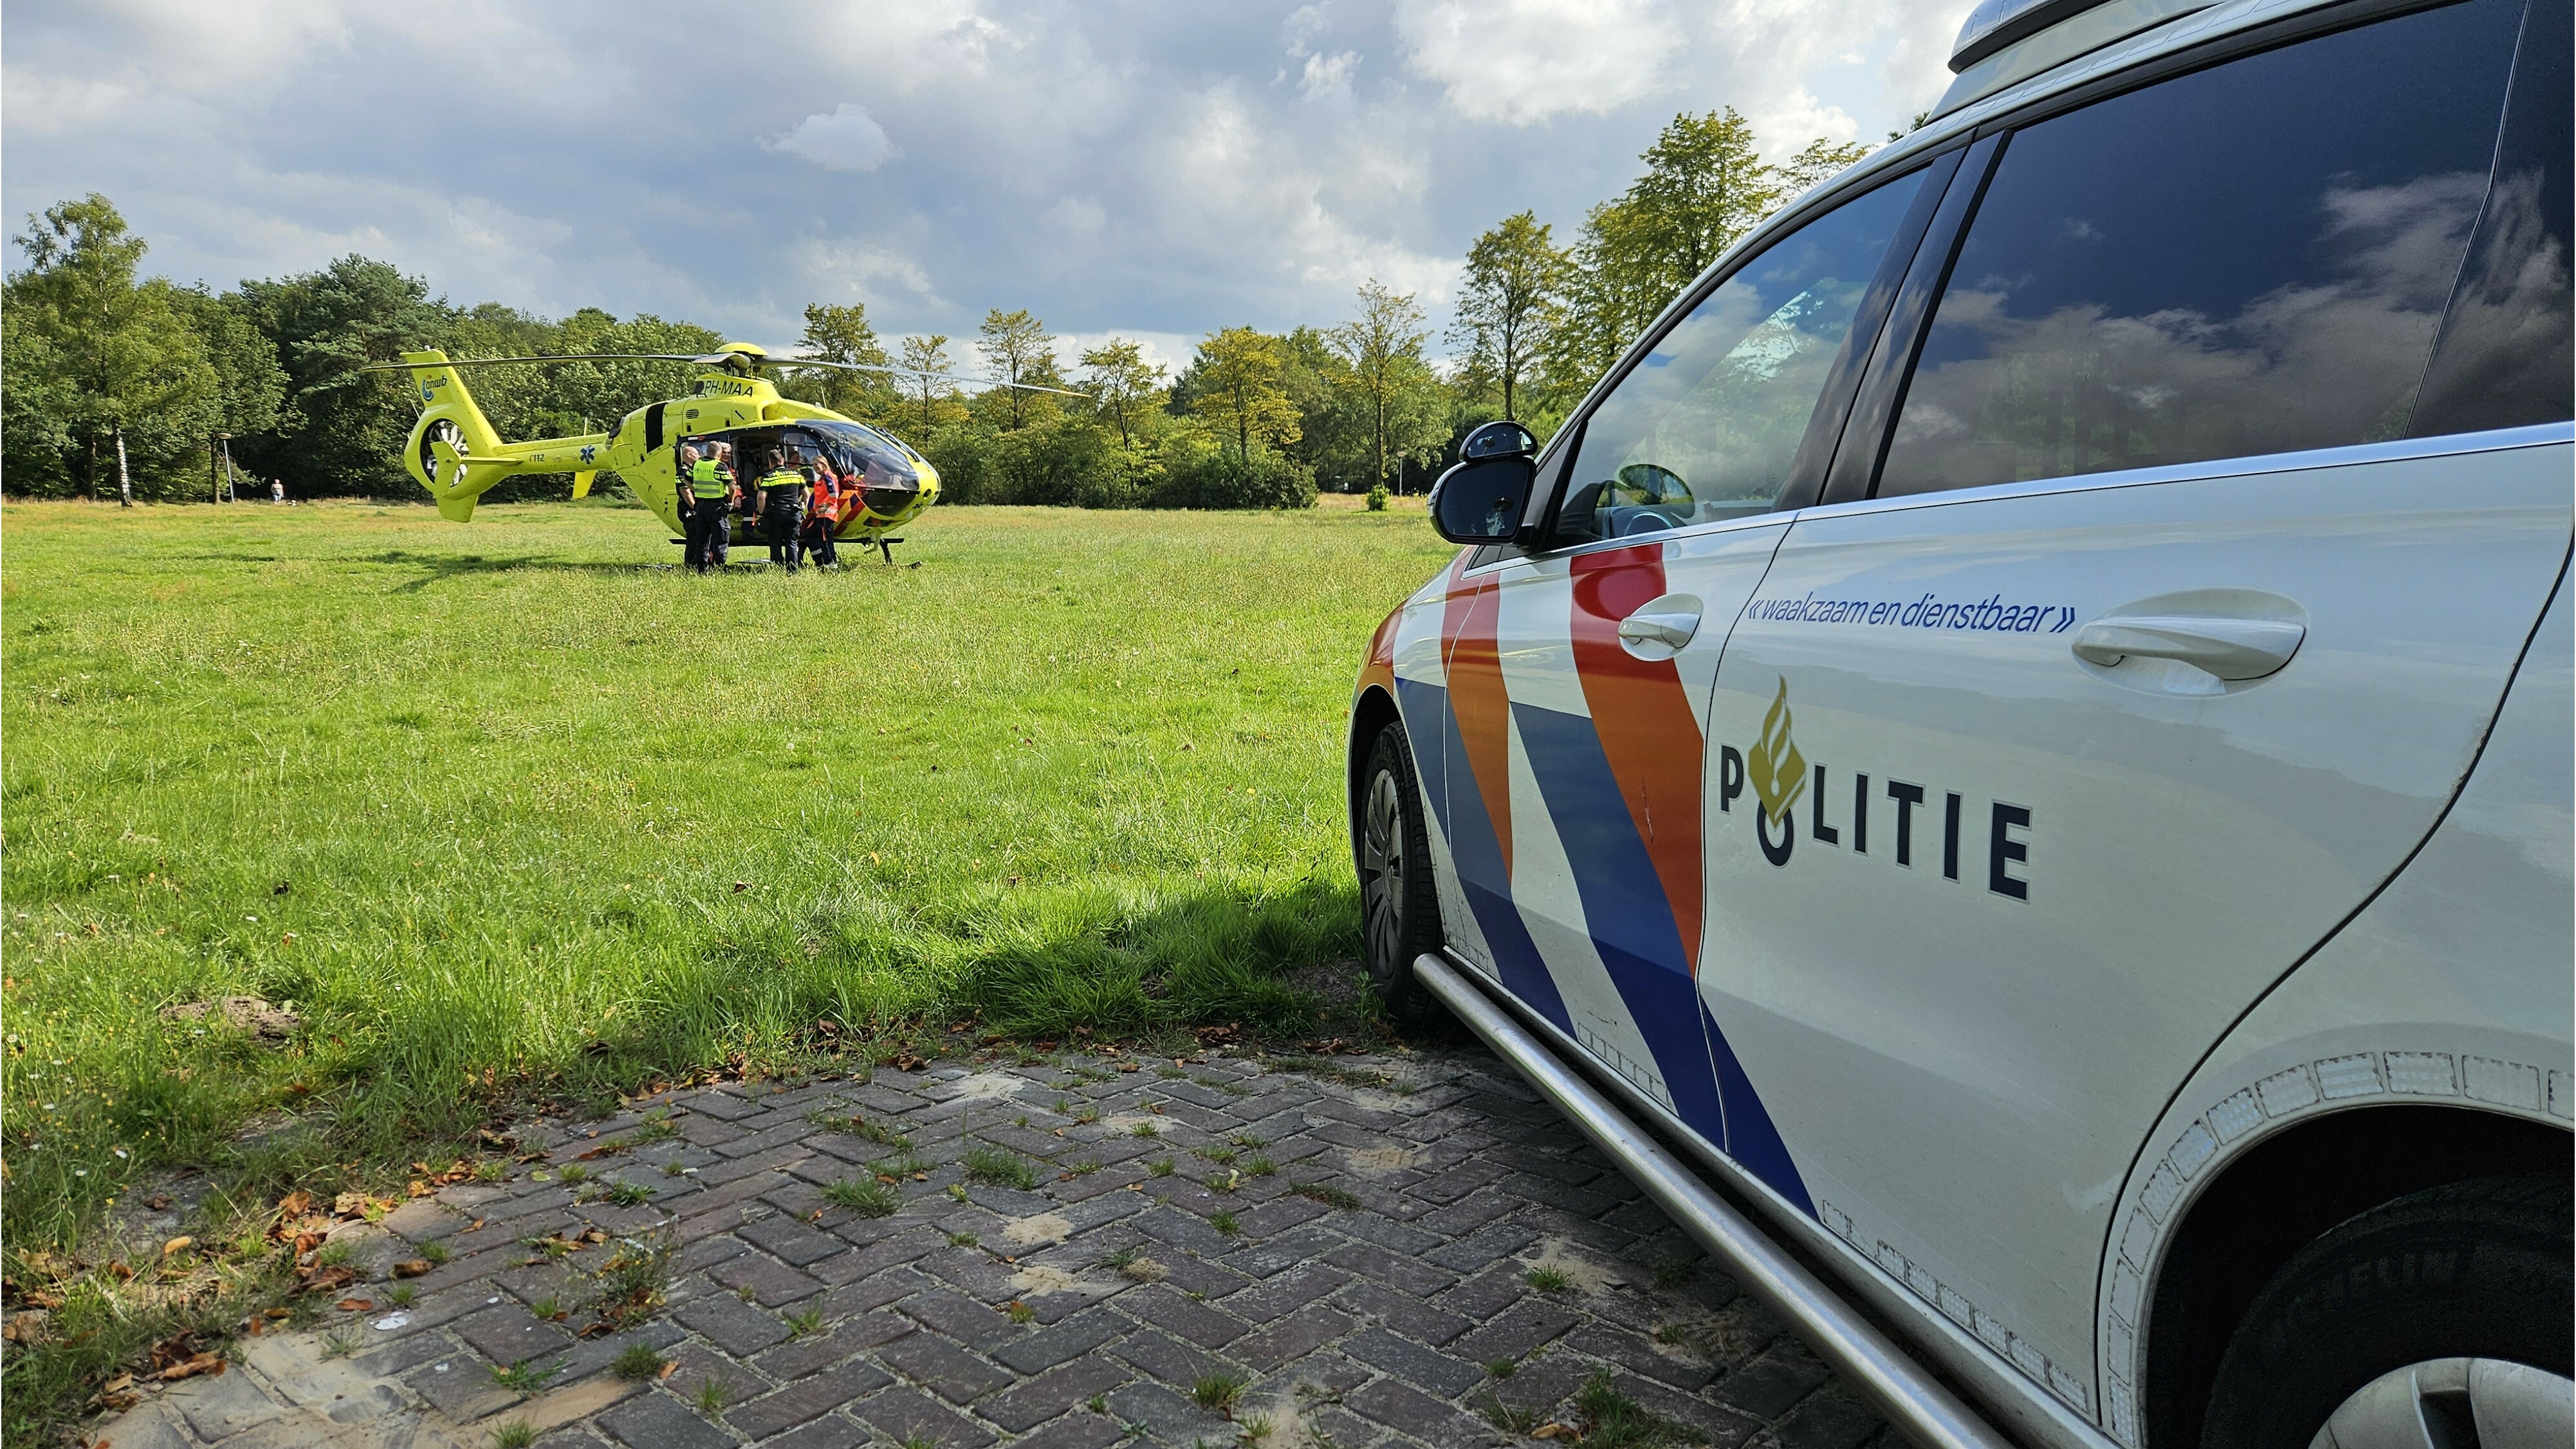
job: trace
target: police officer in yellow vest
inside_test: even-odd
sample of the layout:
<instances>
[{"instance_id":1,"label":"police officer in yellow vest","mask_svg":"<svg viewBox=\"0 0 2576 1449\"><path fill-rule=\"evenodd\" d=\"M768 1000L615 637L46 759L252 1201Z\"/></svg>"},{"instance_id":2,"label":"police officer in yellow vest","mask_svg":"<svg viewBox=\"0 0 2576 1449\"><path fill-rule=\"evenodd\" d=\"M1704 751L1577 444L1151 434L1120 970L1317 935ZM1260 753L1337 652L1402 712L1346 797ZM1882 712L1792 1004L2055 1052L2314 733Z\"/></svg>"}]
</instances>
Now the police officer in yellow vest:
<instances>
[{"instance_id":1,"label":"police officer in yellow vest","mask_svg":"<svg viewBox=\"0 0 2576 1449\"><path fill-rule=\"evenodd\" d=\"M808 482L799 468L800 452L793 444L782 445L773 456L772 468L757 481L758 503L773 562L783 562L790 573L797 571L803 554L800 535Z\"/></svg>"},{"instance_id":2,"label":"police officer in yellow vest","mask_svg":"<svg viewBox=\"0 0 2576 1449\"><path fill-rule=\"evenodd\" d=\"M701 573L726 566L731 530L731 499L734 481L732 473L713 457L695 457L694 447L684 447L682 454L688 497L684 500L689 506L685 521L687 543L686 556L690 569Z\"/></svg>"}]
</instances>

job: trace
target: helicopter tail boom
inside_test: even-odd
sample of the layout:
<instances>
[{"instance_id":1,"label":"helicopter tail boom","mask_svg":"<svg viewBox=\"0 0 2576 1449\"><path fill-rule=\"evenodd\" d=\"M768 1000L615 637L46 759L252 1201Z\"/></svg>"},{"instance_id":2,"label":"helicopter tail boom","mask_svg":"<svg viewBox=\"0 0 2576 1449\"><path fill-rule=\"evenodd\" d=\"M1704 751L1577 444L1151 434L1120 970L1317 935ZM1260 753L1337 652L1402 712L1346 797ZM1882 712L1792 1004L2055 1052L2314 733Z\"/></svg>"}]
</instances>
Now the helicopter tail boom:
<instances>
[{"instance_id":1,"label":"helicopter tail boom","mask_svg":"<svg viewBox=\"0 0 2576 1449\"><path fill-rule=\"evenodd\" d=\"M576 472L576 497L586 491L597 459L610 440L605 434L508 444L502 440L444 354L435 350L401 354L423 411L409 438L404 460L407 471L434 497L444 518L469 521L478 496L506 477L525 472Z\"/></svg>"}]
</instances>

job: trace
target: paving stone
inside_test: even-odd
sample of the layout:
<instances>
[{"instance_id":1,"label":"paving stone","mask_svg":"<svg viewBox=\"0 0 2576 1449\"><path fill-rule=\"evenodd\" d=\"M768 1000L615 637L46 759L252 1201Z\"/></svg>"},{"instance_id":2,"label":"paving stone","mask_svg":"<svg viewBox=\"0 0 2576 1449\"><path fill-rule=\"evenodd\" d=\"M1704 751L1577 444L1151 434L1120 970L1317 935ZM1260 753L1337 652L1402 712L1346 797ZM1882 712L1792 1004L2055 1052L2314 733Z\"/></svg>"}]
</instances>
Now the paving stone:
<instances>
[{"instance_id":1,"label":"paving stone","mask_svg":"<svg viewBox=\"0 0 2576 1449\"><path fill-rule=\"evenodd\" d=\"M1103 1416L1083 1412L1069 1415L1039 1431L1016 1441L1015 1449L1103 1449L1127 1437L1125 1427Z\"/></svg>"},{"instance_id":2,"label":"paving stone","mask_svg":"<svg viewBox=\"0 0 2576 1449\"><path fill-rule=\"evenodd\" d=\"M1487 1377L1481 1367L1447 1357L1377 1327L1355 1334L1341 1346L1343 1351L1353 1358L1448 1396L1460 1394Z\"/></svg>"},{"instance_id":3,"label":"paving stone","mask_svg":"<svg viewBox=\"0 0 2576 1449\"><path fill-rule=\"evenodd\" d=\"M1149 1432L1178 1445L1204 1440L1223 1445L1239 1437L1232 1423L1203 1409L1171 1388L1151 1383L1132 1384L1109 1395L1106 1402L1113 1416L1124 1423L1143 1425Z\"/></svg>"},{"instance_id":4,"label":"paving stone","mask_svg":"<svg viewBox=\"0 0 2576 1449\"><path fill-rule=\"evenodd\" d=\"M930 1290L938 1286L932 1280L907 1268L898 1268L833 1288L826 1293L823 1301L827 1322L880 1308L916 1293Z\"/></svg>"},{"instance_id":5,"label":"paving stone","mask_svg":"<svg viewBox=\"0 0 2576 1449\"><path fill-rule=\"evenodd\" d=\"M1851 1398L1836 1385L1812 1395L1774 1429L1774 1438L1782 1449L1857 1449L1878 1434L1884 1423L1871 1411Z\"/></svg>"},{"instance_id":6,"label":"paving stone","mask_svg":"<svg viewBox=\"0 0 2576 1449\"><path fill-rule=\"evenodd\" d=\"M1448 1352L1479 1363L1507 1357L1518 1358L1563 1335L1582 1321L1577 1312L1543 1299L1531 1298L1522 1300L1447 1346Z\"/></svg>"},{"instance_id":7,"label":"paving stone","mask_svg":"<svg viewBox=\"0 0 2576 1449\"><path fill-rule=\"evenodd\" d=\"M1331 1250L1343 1241L1338 1235L1318 1228L1308 1227L1282 1232L1228 1254L1222 1259L1225 1265L1253 1277L1265 1278ZM1286 1200L1314 1210L1309 1216L1321 1215L1325 1209L1301 1197ZM1246 1232L1257 1232L1254 1228L1247 1225ZM1247 1219L1265 1210L1255 1210Z\"/></svg>"},{"instance_id":8,"label":"paving stone","mask_svg":"<svg viewBox=\"0 0 2576 1449\"><path fill-rule=\"evenodd\" d=\"M1410 1338L1435 1347L1449 1343L1472 1327L1474 1320L1372 1282L1361 1281L1348 1284L1336 1296L1335 1301L1348 1311L1372 1317Z\"/></svg>"},{"instance_id":9,"label":"paving stone","mask_svg":"<svg viewBox=\"0 0 2576 1449\"><path fill-rule=\"evenodd\" d=\"M1082 1312L1040 1332L1016 1339L990 1350L992 1357L1021 1374L1036 1374L1101 1347L1130 1331L1127 1321L1102 1309Z\"/></svg>"},{"instance_id":10,"label":"paving stone","mask_svg":"<svg viewBox=\"0 0 2576 1449\"><path fill-rule=\"evenodd\" d=\"M1227 1355L1265 1371L1304 1357L1358 1327L1358 1321L1329 1307L1311 1304L1231 1344Z\"/></svg>"},{"instance_id":11,"label":"paving stone","mask_svg":"<svg viewBox=\"0 0 2576 1449\"><path fill-rule=\"evenodd\" d=\"M536 1319L526 1307L506 1301L501 1305L461 1318L452 1327L459 1337L494 1363L505 1365L542 1358L569 1349L574 1341L571 1335L552 1323Z\"/></svg>"},{"instance_id":12,"label":"paving stone","mask_svg":"<svg viewBox=\"0 0 2576 1449\"><path fill-rule=\"evenodd\" d=\"M492 1379L492 1366L468 1352L460 1351L433 1360L409 1374L405 1381L435 1410L457 1423L468 1423L520 1401L518 1393L500 1388Z\"/></svg>"},{"instance_id":13,"label":"paving stone","mask_svg":"<svg viewBox=\"0 0 2576 1449\"><path fill-rule=\"evenodd\" d=\"M766 1313L728 1292L703 1297L676 1310L674 1317L735 1357L747 1357L788 1337L788 1329L774 1314Z\"/></svg>"},{"instance_id":14,"label":"paving stone","mask_svg":"<svg viewBox=\"0 0 2576 1449\"><path fill-rule=\"evenodd\" d=\"M824 1372L812 1374L764 1396L728 1409L724 1417L734 1428L756 1439L764 1439L809 1422L852 1399L882 1389L895 1382L889 1374L861 1360Z\"/></svg>"},{"instance_id":15,"label":"paving stone","mask_svg":"<svg viewBox=\"0 0 2576 1449\"><path fill-rule=\"evenodd\" d=\"M653 1393L628 1401L600 1416L599 1425L614 1439L635 1449L731 1449L734 1439L667 1394Z\"/></svg>"},{"instance_id":16,"label":"paving stone","mask_svg":"<svg viewBox=\"0 0 2576 1449\"><path fill-rule=\"evenodd\" d=\"M1007 1316L991 1306L943 1289L934 1289L911 1296L897 1305L898 1311L940 1334L980 1349L991 1349L1017 1336Z\"/></svg>"},{"instance_id":17,"label":"paving stone","mask_svg":"<svg viewBox=\"0 0 2576 1449\"><path fill-rule=\"evenodd\" d=\"M1169 1335L1146 1329L1120 1340L1108 1353L1157 1379L1184 1388L1192 1387L1203 1378L1228 1372L1230 1365Z\"/></svg>"},{"instance_id":18,"label":"paving stone","mask_svg":"<svg viewBox=\"0 0 2576 1449\"><path fill-rule=\"evenodd\" d=\"M802 1268L828 1256L848 1253L848 1243L783 1214L778 1217L751 1224L737 1230L736 1236L794 1267Z\"/></svg>"},{"instance_id":19,"label":"paving stone","mask_svg":"<svg viewBox=\"0 0 2576 1449\"><path fill-rule=\"evenodd\" d=\"M917 1389L899 1385L853 1405L847 1412L899 1444L921 1436L950 1449L976 1449L993 1442L994 1436Z\"/></svg>"},{"instance_id":20,"label":"paving stone","mask_svg":"<svg viewBox=\"0 0 2576 1449\"><path fill-rule=\"evenodd\" d=\"M778 1090L757 1086L672 1094L680 1138L601 1166L658 1190L646 1207L573 1206L561 1180L459 1185L397 1210L389 1230L450 1247L400 1332L363 1332L368 1351L326 1369L362 1381L399 1375L476 1443L503 1417L526 1416L548 1446L713 1446L741 1436L800 1449L843 1449L920 1434L969 1449L1001 1436L1051 1449L1110 1449L1136 1425L1138 1446L1234 1443L1239 1431L1191 1402L1188 1390L1205 1374L1258 1375L1246 1411L1295 1398L1303 1430L1350 1449L1400 1442L1463 1449L1499 1442L1482 1404L1563 1415L1585 1377L1608 1364L1621 1391L1715 1445L1797 1449L1902 1449L1887 1430L1725 1275L1704 1267L1698 1282L1652 1287L1653 1267L1699 1250L1507 1069L1472 1046L1349 1060L1354 1071L1399 1074L1419 1089L1399 1097L1211 1056L1172 1080L1141 1071L1096 1083L1051 1066L976 1065L1025 1083L1014 1100L963 1094L958 1067ZM587 1219L622 1231L668 1218L682 1247L664 1314L614 1336L577 1342L521 1305L565 1292L578 1260L529 1266L518 1240ZM818 1186L854 1174L888 1151L806 1120L818 1108L898 1125L939 1168L887 1219L825 1205ZM221 1394L258 1420L226 1436L233 1449L304 1443L300 1417L329 1400L322 1374L285 1369L283 1405L259 1398L254 1372L180 1386L133 1423ZM1543 1238L1604 1257L1626 1280L1607 1293L1541 1295L1527 1289L1524 1252ZM1048 1164L1035 1192L973 1184L963 1207L943 1192L978 1141ZM522 1140L567 1160L614 1138L646 1103L602 1124L530 1126ZM1190 1149L1257 1138L1280 1172L1245 1180ZM525 1400L491 1383L492 1361L561 1364L550 1392ZM667 1380L635 1384L604 1372L620 1350L641 1341L675 1360ZM1157 1283L1100 1268L1103 1255L1133 1247L1161 1266ZM734 1390L723 1424L698 1415L687 1398L709 1380ZM1651 1337L1675 1321L1726 1353L1681 1352ZM1312 1181L1354 1193L1363 1207L1333 1210L1291 1190ZM820 1308L826 1331L792 1339L781 1317L791 1306ZM1062 1223L1021 1245L1007 1224L1051 1214ZM1104 1119L1087 1126L1051 1109L1059 1096ZM1218 1235L1205 1219L1230 1211L1247 1235ZM1153 1120L1160 1136L1136 1139L1109 1123ZM1013 1324L1000 1308L1018 1299L1041 1326ZM948 1233L974 1233L991 1251L950 1246ZM1497 1380L1482 1365L1506 1358L1520 1367ZM1145 1164L1170 1158L1178 1171L1152 1179ZM665 1158L700 1170L667 1177Z\"/></svg>"},{"instance_id":21,"label":"paving stone","mask_svg":"<svg viewBox=\"0 0 2576 1449\"><path fill-rule=\"evenodd\" d=\"M248 1429L286 1415L288 1410L262 1393L246 1373L227 1373L216 1376L205 1386L179 1399L177 1407L188 1428L201 1440L212 1445Z\"/></svg>"},{"instance_id":22,"label":"paving stone","mask_svg":"<svg viewBox=\"0 0 2576 1449\"><path fill-rule=\"evenodd\" d=\"M1258 1285L1233 1294L1225 1300L1224 1312L1254 1325L1265 1324L1332 1293L1350 1279L1350 1275L1311 1256Z\"/></svg>"},{"instance_id":23,"label":"paving stone","mask_svg":"<svg viewBox=\"0 0 2576 1449\"><path fill-rule=\"evenodd\" d=\"M1636 1373L1687 1390L1696 1390L1716 1376L1717 1370L1700 1359L1662 1352L1647 1336L1594 1321L1578 1327L1564 1339L1569 1348L1615 1363ZM1816 1365L1816 1376L1807 1383L1810 1388L1824 1376L1822 1365Z\"/></svg>"},{"instance_id":24,"label":"paving stone","mask_svg":"<svg viewBox=\"0 0 2576 1449\"><path fill-rule=\"evenodd\" d=\"M780 1436L763 1441L763 1449L855 1449L875 1438L871 1430L840 1414L833 1412Z\"/></svg>"},{"instance_id":25,"label":"paving stone","mask_svg":"<svg viewBox=\"0 0 2576 1449\"><path fill-rule=\"evenodd\" d=\"M1246 1324L1223 1313L1191 1301L1161 1284L1123 1294L1117 1301L1119 1310L1143 1322L1153 1324L1207 1349L1218 1349L1246 1332Z\"/></svg>"},{"instance_id":26,"label":"paving stone","mask_svg":"<svg viewBox=\"0 0 2576 1449\"><path fill-rule=\"evenodd\" d=\"M978 1406L981 1416L1013 1433L1022 1433L1124 1383L1130 1378L1127 1372L1101 1355L1058 1367L997 1395Z\"/></svg>"},{"instance_id":27,"label":"paving stone","mask_svg":"<svg viewBox=\"0 0 2576 1449\"><path fill-rule=\"evenodd\" d=\"M1382 1378L1345 1396L1344 1403L1352 1410L1377 1423L1419 1439L1442 1445L1478 1444L1497 1438L1491 1425L1402 1381Z\"/></svg>"},{"instance_id":28,"label":"paving stone","mask_svg":"<svg viewBox=\"0 0 2576 1449\"><path fill-rule=\"evenodd\" d=\"M964 1404L1011 1381L1010 1373L974 1355L936 1333L916 1333L878 1349L877 1359L954 1403Z\"/></svg>"},{"instance_id":29,"label":"paving stone","mask_svg":"<svg viewBox=\"0 0 2576 1449\"><path fill-rule=\"evenodd\" d=\"M1728 1374L1714 1387L1715 1396L1726 1404L1760 1418L1775 1418L1785 1413L1830 1377L1824 1365L1807 1355L1776 1348Z\"/></svg>"},{"instance_id":30,"label":"paving stone","mask_svg":"<svg viewBox=\"0 0 2576 1449\"><path fill-rule=\"evenodd\" d=\"M762 1254L750 1253L726 1260L710 1270L708 1276L716 1282L730 1288L750 1289L758 1303L771 1308L820 1292L824 1285L812 1277Z\"/></svg>"}]
</instances>

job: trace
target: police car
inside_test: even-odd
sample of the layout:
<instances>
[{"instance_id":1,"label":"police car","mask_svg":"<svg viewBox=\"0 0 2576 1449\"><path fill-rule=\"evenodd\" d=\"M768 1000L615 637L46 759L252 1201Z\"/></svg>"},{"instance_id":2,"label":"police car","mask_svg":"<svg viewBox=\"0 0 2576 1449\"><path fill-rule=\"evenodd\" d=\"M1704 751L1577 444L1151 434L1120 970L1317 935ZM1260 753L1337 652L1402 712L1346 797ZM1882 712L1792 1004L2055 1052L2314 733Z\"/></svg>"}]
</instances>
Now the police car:
<instances>
[{"instance_id":1,"label":"police car","mask_svg":"<svg viewBox=\"0 0 2576 1449\"><path fill-rule=\"evenodd\" d=\"M2566 1L1986 0L1962 33L1937 119L1774 216L1682 294L1546 444L1509 421L1477 429L1433 497L1434 525L1463 551L1379 628L1359 678L1349 734L1350 805L1372 977L1399 1011L1444 1005L1502 1050L1918 1442L2168 1446L2567 1445L2571 1432L2571 713L2570 8Z\"/></svg>"}]
</instances>

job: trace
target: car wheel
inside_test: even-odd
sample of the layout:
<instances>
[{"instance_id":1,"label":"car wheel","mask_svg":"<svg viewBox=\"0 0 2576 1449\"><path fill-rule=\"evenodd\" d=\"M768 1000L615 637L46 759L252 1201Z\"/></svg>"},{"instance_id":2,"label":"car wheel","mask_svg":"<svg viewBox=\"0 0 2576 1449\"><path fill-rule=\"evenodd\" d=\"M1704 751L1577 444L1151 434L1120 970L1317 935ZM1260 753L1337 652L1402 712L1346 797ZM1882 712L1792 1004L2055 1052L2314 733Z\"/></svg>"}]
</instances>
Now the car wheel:
<instances>
[{"instance_id":1,"label":"car wheel","mask_svg":"<svg viewBox=\"0 0 2576 1449\"><path fill-rule=\"evenodd\" d=\"M2413 1194L2354 1217L2301 1250L2263 1288L2223 1354L2204 1424L2203 1443L2211 1449L2393 1449L2520 1449L2525 1444L2565 1449L2576 1417L2575 1357L2576 1265L2571 1265L2569 1183L2541 1176L2455 1183Z\"/></svg>"},{"instance_id":2,"label":"car wheel","mask_svg":"<svg viewBox=\"0 0 2576 1449\"><path fill-rule=\"evenodd\" d=\"M1415 979L1412 964L1416 956L1440 948L1441 932L1431 871L1426 819L1406 737L1400 724L1391 723L1378 732L1362 774L1356 855L1362 899L1366 964L1370 980L1389 1012L1401 1021L1418 1021L1430 1010L1430 998Z\"/></svg>"}]
</instances>

